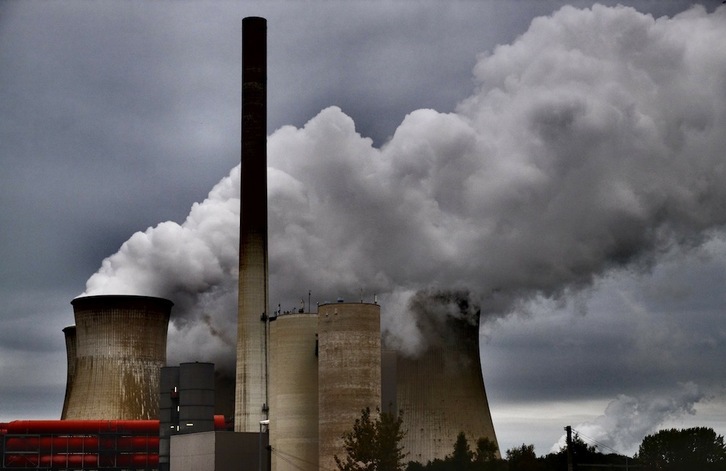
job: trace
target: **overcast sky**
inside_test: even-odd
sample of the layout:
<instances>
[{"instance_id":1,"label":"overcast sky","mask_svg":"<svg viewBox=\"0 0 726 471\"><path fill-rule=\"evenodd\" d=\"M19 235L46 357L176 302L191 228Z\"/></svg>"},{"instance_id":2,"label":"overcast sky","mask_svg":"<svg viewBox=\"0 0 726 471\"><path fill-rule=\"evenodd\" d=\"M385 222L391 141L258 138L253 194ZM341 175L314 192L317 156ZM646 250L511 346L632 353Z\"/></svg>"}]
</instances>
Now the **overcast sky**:
<instances>
[{"instance_id":1,"label":"overcast sky","mask_svg":"<svg viewBox=\"0 0 726 471\"><path fill-rule=\"evenodd\" d=\"M540 455L557 446L566 424L620 453L634 453L643 436L665 427L704 425L726 434L726 328L722 319L726 300L726 161L726 8L719 3L658 0L594 3L536 0L452 2L124 2L0 2L0 396L0 421L60 417L66 373L63 327L74 324L70 301L83 293L119 293L167 296L176 303L169 339L169 362L200 360L230 366L235 316L239 190L241 19L248 15L268 18L269 157L271 304L290 311L311 291L313 301L380 296L386 339L410 355L426 347L407 302L412 295L463 298L482 312L482 369L501 450L532 442Z\"/></svg>"}]
</instances>

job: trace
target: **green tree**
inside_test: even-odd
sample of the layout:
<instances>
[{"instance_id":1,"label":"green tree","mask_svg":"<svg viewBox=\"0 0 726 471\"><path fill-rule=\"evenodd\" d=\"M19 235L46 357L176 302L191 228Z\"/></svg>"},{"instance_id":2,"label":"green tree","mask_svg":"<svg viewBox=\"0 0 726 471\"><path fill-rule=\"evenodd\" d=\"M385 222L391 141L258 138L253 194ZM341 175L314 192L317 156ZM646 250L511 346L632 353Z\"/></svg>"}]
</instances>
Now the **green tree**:
<instances>
[{"instance_id":1,"label":"green tree","mask_svg":"<svg viewBox=\"0 0 726 471\"><path fill-rule=\"evenodd\" d=\"M403 461L406 455L400 443L406 433L402 428L403 420L401 411L397 416L377 410L376 417L372 419L370 408L366 408L361 411L361 417L355 420L352 430L343 434L345 457L340 459L336 454L334 458L340 471L402 471L404 467Z\"/></svg>"},{"instance_id":2,"label":"green tree","mask_svg":"<svg viewBox=\"0 0 726 471\"><path fill-rule=\"evenodd\" d=\"M705 471L726 470L726 449L723 436L717 435L712 428L696 427L681 430L675 429L662 430L653 435L646 436L640 445L637 457L639 461L646 469L656 471L689 471L694 470Z\"/></svg>"},{"instance_id":3,"label":"green tree","mask_svg":"<svg viewBox=\"0 0 726 471\"><path fill-rule=\"evenodd\" d=\"M465 471L470 469L474 457L474 453L470 449L468 441L464 432L460 432L457 437L452 454L446 459L452 463L454 469Z\"/></svg>"},{"instance_id":4,"label":"green tree","mask_svg":"<svg viewBox=\"0 0 726 471\"><path fill-rule=\"evenodd\" d=\"M407 471L504 471L507 469L505 460L497 459L497 454L498 448L495 443L486 438L482 437L477 440L476 451L472 451L470 447L469 442L464 432L460 432L453 446L452 453L441 459L435 459L429 462L425 465L413 461L408 463Z\"/></svg>"},{"instance_id":5,"label":"green tree","mask_svg":"<svg viewBox=\"0 0 726 471\"><path fill-rule=\"evenodd\" d=\"M403 418L401 410L397 416L392 414L378 411L380 417L377 423L376 434L378 454L378 462L377 471L397 471L405 469L404 459L407 455L403 450L401 442L405 436L406 432L403 428Z\"/></svg>"},{"instance_id":6,"label":"green tree","mask_svg":"<svg viewBox=\"0 0 726 471\"><path fill-rule=\"evenodd\" d=\"M507 450L506 454L506 458L509 464L509 471L538 471L543 469L543 465L537 458L534 449L534 445L529 445L523 444L519 447Z\"/></svg>"},{"instance_id":7,"label":"green tree","mask_svg":"<svg viewBox=\"0 0 726 471\"><path fill-rule=\"evenodd\" d=\"M474 460L478 464L484 463L491 462L497 459L497 455L498 447L494 442L487 438L482 437L477 440L475 455Z\"/></svg>"},{"instance_id":8,"label":"green tree","mask_svg":"<svg viewBox=\"0 0 726 471\"><path fill-rule=\"evenodd\" d=\"M628 461L628 457L614 453L606 454L599 452L596 446L589 445L575 432L572 438L572 454L574 469L594 469L597 467L617 467L624 466ZM545 456L538 458L543 467L542 470L553 471L558 471L567 469L567 446L563 445L558 452L550 453Z\"/></svg>"}]
</instances>

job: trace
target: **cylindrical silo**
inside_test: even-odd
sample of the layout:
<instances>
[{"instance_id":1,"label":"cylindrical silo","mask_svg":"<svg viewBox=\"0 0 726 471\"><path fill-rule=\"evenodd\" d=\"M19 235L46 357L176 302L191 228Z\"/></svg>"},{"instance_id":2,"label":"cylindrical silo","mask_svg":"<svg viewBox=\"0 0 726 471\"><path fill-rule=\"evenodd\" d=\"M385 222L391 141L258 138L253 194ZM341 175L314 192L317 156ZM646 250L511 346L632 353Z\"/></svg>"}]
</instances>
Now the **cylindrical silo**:
<instances>
[{"instance_id":1,"label":"cylindrical silo","mask_svg":"<svg viewBox=\"0 0 726 471\"><path fill-rule=\"evenodd\" d=\"M66 419L69 398L71 394L71 391L75 374L76 358L76 326L69 326L62 329L65 338L67 358L67 374L66 387L61 417L61 420Z\"/></svg>"},{"instance_id":2,"label":"cylindrical silo","mask_svg":"<svg viewBox=\"0 0 726 471\"><path fill-rule=\"evenodd\" d=\"M168 300L154 297L122 295L103 295L76 298L72 302L76 324L76 363L75 374L66 412L66 419L83 420L89 419L104 420L138 420L159 419L159 382L160 370L166 361L166 341L168 324L172 302Z\"/></svg>"},{"instance_id":3,"label":"cylindrical silo","mask_svg":"<svg viewBox=\"0 0 726 471\"><path fill-rule=\"evenodd\" d=\"M408 432L401 443L409 454L406 459L424 464L433 459L441 459L451 453L459 432L464 432L473 448L479 438L487 438L498 446L484 385L480 363L478 326L470 324L466 321L449 318L444 325L446 332L442 332L438 342L429 346L428 350L415 359L399 356L396 369L397 381L397 407L403 411L404 425Z\"/></svg>"},{"instance_id":4,"label":"cylindrical silo","mask_svg":"<svg viewBox=\"0 0 726 471\"><path fill-rule=\"evenodd\" d=\"M270 325L270 444L273 450L271 465L272 471L298 471L303 470L318 471L318 359L316 355L317 325L317 315L308 313L279 315Z\"/></svg>"},{"instance_id":5,"label":"cylindrical silo","mask_svg":"<svg viewBox=\"0 0 726 471\"><path fill-rule=\"evenodd\" d=\"M360 417L362 410L369 407L374 414L376 408L380 408L381 392L381 351L380 328L380 308L378 304L358 303L335 303L320 305L318 317L318 344L319 392L318 399L319 421L319 465L321 469L336 469L334 456L344 457L342 434L351 430L356 419Z\"/></svg>"},{"instance_id":6,"label":"cylindrical silo","mask_svg":"<svg viewBox=\"0 0 726 471\"><path fill-rule=\"evenodd\" d=\"M214 363L193 362L195 363L181 363L179 367L179 433L214 431L215 396L214 385Z\"/></svg>"}]
</instances>

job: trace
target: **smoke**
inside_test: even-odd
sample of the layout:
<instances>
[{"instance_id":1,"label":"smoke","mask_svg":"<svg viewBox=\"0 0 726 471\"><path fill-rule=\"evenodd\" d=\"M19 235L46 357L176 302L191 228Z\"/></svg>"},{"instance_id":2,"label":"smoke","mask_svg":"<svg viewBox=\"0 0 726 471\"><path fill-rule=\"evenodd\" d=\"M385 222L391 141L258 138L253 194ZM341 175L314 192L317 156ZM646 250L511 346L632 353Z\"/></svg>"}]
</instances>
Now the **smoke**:
<instances>
[{"instance_id":1,"label":"smoke","mask_svg":"<svg viewBox=\"0 0 726 471\"><path fill-rule=\"evenodd\" d=\"M694 405L704 399L705 395L696 384L690 382L679 385L679 390L667 395L658 395L635 397L620 395L608 405L604 413L592 421L580 424L574 427L587 444L596 444L602 453L618 453L632 455L637 451L638 446L646 435L657 432L660 426L669 420L678 418L686 414L695 414ZM564 434L552 448L551 452L558 452L565 444Z\"/></svg>"},{"instance_id":2,"label":"smoke","mask_svg":"<svg viewBox=\"0 0 726 471\"><path fill-rule=\"evenodd\" d=\"M393 348L409 356L415 356L434 346L444 350L451 344L470 341L479 343L478 332L480 313L480 308L472 298L471 293L460 291L442 291L427 289L409 295L405 312L409 313L412 329L403 337L400 331L393 329L387 329L384 341L388 348ZM400 341L405 337L405 342ZM473 351L479 351L474 347ZM461 330L467 331L468 335Z\"/></svg>"},{"instance_id":3,"label":"smoke","mask_svg":"<svg viewBox=\"0 0 726 471\"><path fill-rule=\"evenodd\" d=\"M239 168L235 168L212 189L204 201L193 205L187 218L181 225L173 222L164 222L143 232L138 232L122 245L119 251L104 260L100 269L87 280L84 295L115 294L132 294L164 297L173 300L172 323L169 334L169 357L175 361L212 361L226 370L234 371L234 349L236 342L236 318L238 263L240 182Z\"/></svg>"},{"instance_id":4,"label":"smoke","mask_svg":"<svg viewBox=\"0 0 726 471\"><path fill-rule=\"evenodd\" d=\"M591 9L563 8L551 16L538 18L517 41L480 56L474 70L475 92L450 114L422 108L407 115L390 140L379 148L356 132L354 121L336 106L324 109L302 128L287 126L276 130L268 139L271 305L294 309L310 290L318 302L349 296L378 297L384 308L383 328L389 342L412 354L426 346L427 328L418 312L456 314L479 311L485 319L506 315L536 297L559 299L590 286L596 278L615 268L647 269L672 246L696 247L726 221L726 167L722 161L726 142L726 63L724 7L710 14L698 6L672 18L655 19L631 8L595 6ZM86 294L131 293L170 297L177 303L170 343L177 356L194 344L205 354L233 354L223 339L213 333L234 328L238 233L239 180L237 168L213 189L208 199L194 207L183 225L167 222L131 237L88 281Z\"/></svg>"}]
</instances>

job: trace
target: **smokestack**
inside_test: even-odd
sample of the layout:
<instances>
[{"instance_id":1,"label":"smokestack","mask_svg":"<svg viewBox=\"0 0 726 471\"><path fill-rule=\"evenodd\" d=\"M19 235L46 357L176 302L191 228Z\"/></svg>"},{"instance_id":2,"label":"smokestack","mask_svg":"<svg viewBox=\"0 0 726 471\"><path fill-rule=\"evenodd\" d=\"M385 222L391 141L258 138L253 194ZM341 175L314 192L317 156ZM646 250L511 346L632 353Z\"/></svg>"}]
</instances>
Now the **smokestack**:
<instances>
[{"instance_id":1,"label":"smokestack","mask_svg":"<svg viewBox=\"0 0 726 471\"><path fill-rule=\"evenodd\" d=\"M72 302L76 324L76 343L75 366L72 383L67 389L69 395L64 408L65 420L150 420L159 418L159 378L161 369L166 362L166 338L172 302L166 299L142 296L108 295L75 298Z\"/></svg>"},{"instance_id":2,"label":"smokestack","mask_svg":"<svg viewBox=\"0 0 726 471\"><path fill-rule=\"evenodd\" d=\"M239 264L239 285L235 412L235 432L259 432L260 421L267 419L268 400L267 389L267 321L268 289L267 179L266 171L267 122L266 19L257 17L247 17L242 20L242 112L241 135L241 194Z\"/></svg>"}]
</instances>

